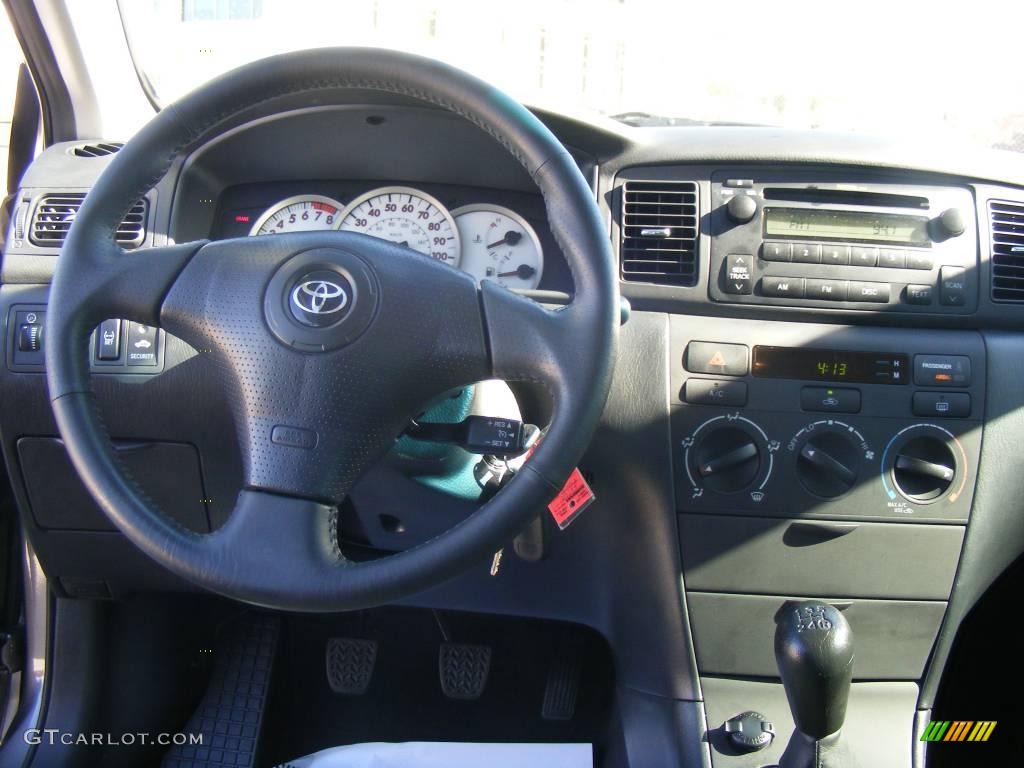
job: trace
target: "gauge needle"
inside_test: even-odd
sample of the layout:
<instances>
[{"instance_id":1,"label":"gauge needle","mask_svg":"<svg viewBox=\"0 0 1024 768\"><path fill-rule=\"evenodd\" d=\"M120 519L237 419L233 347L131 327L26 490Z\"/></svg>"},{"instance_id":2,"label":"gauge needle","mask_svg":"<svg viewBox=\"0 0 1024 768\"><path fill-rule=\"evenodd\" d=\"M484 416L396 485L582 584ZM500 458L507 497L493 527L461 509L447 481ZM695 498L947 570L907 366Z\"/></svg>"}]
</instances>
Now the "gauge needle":
<instances>
[{"instance_id":1,"label":"gauge needle","mask_svg":"<svg viewBox=\"0 0 1024 768\"><path fill-rule=\"evenodd\" d=\"M535 268L526 264L522 264L515 270L502 273L498 273L497 278L510 277L514 276L523 279L528 279L533 276L536 272Z\"/></svg>"},{"instance_id":2,"label":"gauge needle","mask_svg":"<svg viewBox=\"0 0 1024 768\"><path fill-rule=\"evenodd\" d=\"M506 232L503 238L486 246L488 249L496 247L503 244L516 245L522 238L522 233L512 230Z\"/></svg>"}]
</instances>

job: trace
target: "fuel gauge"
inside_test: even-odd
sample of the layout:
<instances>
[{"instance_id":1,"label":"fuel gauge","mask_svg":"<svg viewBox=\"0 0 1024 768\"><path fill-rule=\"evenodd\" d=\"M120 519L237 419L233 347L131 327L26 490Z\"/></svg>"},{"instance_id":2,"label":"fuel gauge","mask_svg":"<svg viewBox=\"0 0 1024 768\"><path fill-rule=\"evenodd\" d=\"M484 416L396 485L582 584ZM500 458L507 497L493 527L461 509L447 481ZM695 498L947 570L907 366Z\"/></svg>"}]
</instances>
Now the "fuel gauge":
<instances>
[{"instance_id":1,"label":"fuel gauge","mask_svg":"<svg viewBox=\"0 0 1024 768\"><path fill-rule=\"evenodd\" d=\"M462 252L460 267L479 280L494 280L509 288L534 289L539 285L543 270L543 255L539 239L535 231L522 216L504 207L488 204L475 204L463 207L451 212L458 229Z\"/></svg>"}]
</instances>

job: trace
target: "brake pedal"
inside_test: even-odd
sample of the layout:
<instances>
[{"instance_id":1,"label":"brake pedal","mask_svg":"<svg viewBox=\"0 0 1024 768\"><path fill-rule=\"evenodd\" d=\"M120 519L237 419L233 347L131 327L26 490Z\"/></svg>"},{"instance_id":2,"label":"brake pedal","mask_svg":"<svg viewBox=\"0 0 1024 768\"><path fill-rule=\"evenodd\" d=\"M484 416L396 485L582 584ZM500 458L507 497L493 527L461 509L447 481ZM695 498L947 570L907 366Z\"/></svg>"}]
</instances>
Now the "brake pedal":
<instances>
[{"instance_id":1,"label":"brake pedal","mask_svg":"<svg viewBox=\"0 0 1024 768\"><path fill-rule=\"evenodd\" d=\"M377 643L372 640L349 638L330 638L326 647L326 669L329 686L335 693L352 696L361 695L367 690L374 671L377 652Z\"/></svg>"},{"instance_id":2,"label":"brake pedal","mask_svg":"<svg viewBox=\"0 0 1024 768\"><path fill-rule=\"evenodd\" d=\"M441 644L439 652L439 670L442 692L449 698L463 700L474 700L479 699L485 689L490 670L491 654L491 646L450 643L446 642Z\"/></svg>"},{"instance_id":3,"label":"brake pedal","mask_svg":"<svg viewBox=\"0 0 1024 768\"><path fill-rule=\"evenodd\" d=\"M272 669L279 629L279 618L271 615L249 614L227 630L218 646L217 655L205 695L184 730L188 734L200 737L200 744L187 743L173 746L163 756L162 768L219 768L230 765L239 768L253 768L270 688Z\"/></svg>"}]
</instances>

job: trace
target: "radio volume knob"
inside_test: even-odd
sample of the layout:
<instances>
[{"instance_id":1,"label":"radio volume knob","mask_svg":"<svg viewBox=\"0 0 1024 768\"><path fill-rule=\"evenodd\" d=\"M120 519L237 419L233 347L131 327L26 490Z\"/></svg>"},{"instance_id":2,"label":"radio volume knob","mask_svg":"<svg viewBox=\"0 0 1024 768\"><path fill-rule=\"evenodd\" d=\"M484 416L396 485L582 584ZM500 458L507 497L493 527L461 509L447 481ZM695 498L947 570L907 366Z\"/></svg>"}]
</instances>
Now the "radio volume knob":
<instances>
[{"instance_id":1,"label":"radio volume knob","mask_svg":"<svg viewBox=\"0 0 1024 768\"><path fill-rule=\"evenodd\" d=\"M757 212L757 204L755 198L743 193L739 193L730 198L726 206L727 215L730 220L736 223L746 223L752 220Z\"/></svg>"},{"instance_id":2,"label":"radio volume knob","mask_svg":"<svg viewBox=\"0 0 1024 768\"><path fill-rule=\"evenodd\" d=\"M946 239L962 235L965 231L966 227L963 214L959 208L949 208L942 212L934 221L934 225L937 232L941 239Z\"/></svg>"}]
</instances>

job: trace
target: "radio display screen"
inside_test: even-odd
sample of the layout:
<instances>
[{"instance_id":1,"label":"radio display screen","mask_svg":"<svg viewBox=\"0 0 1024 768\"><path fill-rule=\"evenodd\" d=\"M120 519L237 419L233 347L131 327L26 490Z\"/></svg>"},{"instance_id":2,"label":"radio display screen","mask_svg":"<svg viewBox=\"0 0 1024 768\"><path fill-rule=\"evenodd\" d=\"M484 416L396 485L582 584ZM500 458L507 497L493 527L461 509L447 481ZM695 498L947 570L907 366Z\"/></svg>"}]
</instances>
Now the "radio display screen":
<instances>
[{"instance_id":1,"label":"radio display screen","mask_svg":"<svg viewBox=\"0 0 1024 768\"><path fill-rule=\"evenodd\" d=\"M754 346L752 372L755 377L875 384L905 384L908 380L908 355L903 353L883 353L826 349Z\"/></svg>"},{"instance_id":2,"label":"radio display screen","mask_svg":"<svg viewBox=\"0 0 1024 768\"><path fill-rule=\"evenodd\" d=\"M930 246L926 217L853 211L823 210L791 208L767 208L764 212L764 234L770 237L825 240L855 241L920 246Z\"/></svg>"}]
</instances>

